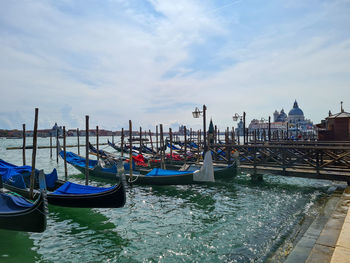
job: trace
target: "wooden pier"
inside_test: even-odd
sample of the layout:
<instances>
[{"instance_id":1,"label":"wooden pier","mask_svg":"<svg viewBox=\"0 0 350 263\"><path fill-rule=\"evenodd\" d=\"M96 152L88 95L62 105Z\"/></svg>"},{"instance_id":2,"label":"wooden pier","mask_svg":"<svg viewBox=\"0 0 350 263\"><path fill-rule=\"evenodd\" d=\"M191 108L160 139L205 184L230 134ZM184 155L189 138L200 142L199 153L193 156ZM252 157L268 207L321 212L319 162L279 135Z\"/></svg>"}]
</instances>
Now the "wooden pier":
<instances>
[{"instance_id":1,"label":"wooden pier","mask_svg":"<svg viewBox=\"0 0 350 263\"><path fill-rule=\"evenodd\" d=\"M218 149L222 149L230 155L235 154L241 169L253 175L272 174L276 174L284 176L289 176L340 181L345 181L350 183L350 144L327 143L308 142L304 143L278 142L280 143L250 144L243 145L231 144L217 144L211 145L210 148Z\"/></svg>"}]
</instances>

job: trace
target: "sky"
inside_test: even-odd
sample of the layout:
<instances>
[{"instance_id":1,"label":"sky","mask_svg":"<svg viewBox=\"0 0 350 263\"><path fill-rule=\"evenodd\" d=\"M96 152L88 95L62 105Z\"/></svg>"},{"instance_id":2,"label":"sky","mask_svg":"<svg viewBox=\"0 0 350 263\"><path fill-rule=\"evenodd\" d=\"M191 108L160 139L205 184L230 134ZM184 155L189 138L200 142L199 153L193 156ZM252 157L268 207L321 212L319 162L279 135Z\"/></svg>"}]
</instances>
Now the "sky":
<instances>
[{"instance_id":1,"label":"sky","mask_svg":"<svg viewBox=\"0 0 350 263\"><path fill-rule=\"evenodd\" d=\"M0 0L0 129L21 129L24 122L29 130L33 126L34 109L39 107L39 129L51 128L55 122L70 129L85 127L85 115L90 115L90 127L98 126L102 129L118 130L122 128L128 129L128 121L132 120L134 129L155 129L156 125L163 124L165 129L172 128L176 130L182 124L195 129L202 129L202 119L194 119L191 114L197 106L200 110L206 104L208 123L211 117L220 130L237 125L232 119L232 115L246 112L247 120L272 117L274 111L284 109L287 114L296 99L306 118L318 123L327 116L329 109L334 113L340 112L340 101L344 101L344 109L350 112L350 0L215 0L74 0L24 0L18 1Z\"/></svg>"}]
</instances>

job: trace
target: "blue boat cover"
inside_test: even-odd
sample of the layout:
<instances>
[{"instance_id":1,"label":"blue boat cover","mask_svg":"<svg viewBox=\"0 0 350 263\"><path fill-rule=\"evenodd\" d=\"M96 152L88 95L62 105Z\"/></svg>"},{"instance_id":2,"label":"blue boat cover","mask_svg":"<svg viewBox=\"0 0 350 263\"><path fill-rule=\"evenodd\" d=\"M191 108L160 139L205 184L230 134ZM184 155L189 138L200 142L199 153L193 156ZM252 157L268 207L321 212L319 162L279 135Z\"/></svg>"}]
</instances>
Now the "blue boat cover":
<instances>
[{"instance_id":1,"label":"blue boat cover","mask_svg":"<svg viewBox=\"0 0 350 263\"><path fill-rule=\"evenodd\" d=\"M7 212L5 213L12 212L16 212L20 211L25 210L33 206L33 203L30 202L23 198L23 197L11 195L11 194L0 193L0 213L3 212Z\"/></svg>"},{"instance_id":2,"label":"blue boat cover","mask_svg":"<svg viewBox=\"0 0 350 263\"><path fill-rule=\"evenodd\" d=\"M27 188L26 187L25 179L30 177L32 168L31 166L17 166L0 159L0 175L2 175L3 182L7 183L16 187L23 189ZM58 180L56 168L49 174L45 174L46 184L49 187L54 187L56 181ZM39 171L36 168L35 173L37 177L39 172Z\"/></svg>"},{"instance_id":3,"label":"blue boat cover","mask_svg":"<svg viewBox=\"0 0 350 263\"><path fill-rule=\"evenodd\" d=\"M173 145L172 144L172 149L175 150L179 150L181 149L177 147ZM168 145L169 149L171 146L169 142Z\"/></svg>"},{"instance_id":4,"label":"blue boat cover","mask_svg":"<svg viewBox=\"0 0 350 263\"><path fill-rule=\"evenodd\" d=\"M124 167L124 170L129 171L130 169L130 167L129 162L125 162L123 163ZM135 170L136 169L136 165L133 159L132 162L132 169Z\"/></svg>"},{"instance_id":5,"label":"blue boat cover","mask_svg":"<svg viewBox=\"0 0 350 263\"><path fill-rule=\"evenodd\" d=\"M71 164L74 165L82 167L85 167L85 158L79 156L72 152L66 152L66 161ZM96 160L89 160L89 168L94 168L98 163L98 161ZM60 151L60 155L64 160L64 151Z\"/></svg>"},{"instance_id":6,"label":"blue boat cover","mask_svg":"<svg viewBox=\"0 0 350 263\"><path fill-rule=\"evenodd\" d=\"M182 175L192 173L194 172L184 171L170 170L166 170L158 168L154 168L148 173L144 176L165 176Z\"/></svg>"},{"instance_id":7,"label":"blue boat cover","mask_svg":"<svg viewBox=\"0 0 350 263\"><path fill-rule=\"evenodd\" d=\"M191 141L189 145L191 146L189 147L198 148L198 145L196 143L192 142Z\"/></svg>"},{"instance_id":8,"label":"blue boat cover","mask_svg":"<svg viewBox=\"0 0 350 263\"><path fill-rule=\"evenodd\" d=\"M77 184L71 182L67 182L57 189L52 193L50 194L61 195L73 195L90 194L101 193L112 189L116 187L117 186L113 186L108 188L89 186Z\"/></svg>"}]
</instances>

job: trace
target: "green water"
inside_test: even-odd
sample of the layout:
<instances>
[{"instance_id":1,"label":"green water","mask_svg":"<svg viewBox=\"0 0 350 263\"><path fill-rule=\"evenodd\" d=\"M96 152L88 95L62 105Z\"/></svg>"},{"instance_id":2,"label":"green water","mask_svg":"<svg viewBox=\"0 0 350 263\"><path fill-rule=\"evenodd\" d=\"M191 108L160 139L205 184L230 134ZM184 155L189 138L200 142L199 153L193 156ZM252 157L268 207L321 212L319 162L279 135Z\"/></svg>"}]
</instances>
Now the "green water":
<instances>
[{"instance_id":1,"label":"green water","mask_svg":"<svg viewBox=\"0 0 350 263\"><path fill-rule=\"evenodd\" d=\"M240 174L228 181L221 181L212 186L200 185L152 187L136 186L127 189L127 202L124 208L116 209L78 209L49 206L48 225L44 233L23 233L0 230L0 262L265 262L300 226L300 221L305 217L312 217L316 215L325 197L329 194L330 182L265 175L263 183L252 183L248 175ZM18 165L22 162L21 151L6 151L5 147L20 145L22 140L0 139L0 158ZM52 168L57 168L61 178L63 175L63 164L61 160L56 164L55 157L50 161L49 149L38 149L37 167L49 172ZM73 167L69 167L70 180L83 183L84 179ZM93 180L90 184L104 186L113 184L113 182ZM49 138L39 138L39 145L48 145ZM27 150L27 163L30 163L31 150ZM76 138L69 138L68 144L76 142Z\"/></svg>"}]
</instances>

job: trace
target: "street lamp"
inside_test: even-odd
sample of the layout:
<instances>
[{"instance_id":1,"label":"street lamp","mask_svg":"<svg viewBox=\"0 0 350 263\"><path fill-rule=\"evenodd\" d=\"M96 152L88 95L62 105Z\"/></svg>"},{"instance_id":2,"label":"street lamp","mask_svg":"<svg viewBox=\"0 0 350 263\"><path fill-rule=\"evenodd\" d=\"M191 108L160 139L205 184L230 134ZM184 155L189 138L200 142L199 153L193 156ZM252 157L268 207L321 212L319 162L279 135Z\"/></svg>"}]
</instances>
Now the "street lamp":
<instances>
[{"instance_id":1,"label":"street lamp","mask_svg":"<svg viewBox=\"0 0 350 263\"><path fill-rule=\"evenodd\" d=\"M203 112L199 111L198 107L196 107L194 112L192 112L194 118L199 118L201 113Z\"/></svg>"},{"instance_id":2,"label":"street lamp","mask_svg":"<svg viewBox=\"0 0 350 263\"><path fill-rule=\"evenodd\" d=\"M234 113L236 114L232 116L233 120L233 121L237 121L239 119L237 118L241 118L243 117L238 114L239 113Z\"/></svg>"},{"instance_id":3,"label":"street lamp","mask_svg":"<svg viewBox=\"0 0 350 263\"><path fill-rule=\"evenodd\" d=\"M203 117L203 125L204 139L203 137L204 141L204 152L205 154L207 150L206 133L206 111L207 109L205 105L203 105L203 110L201 111L196 107L194 112L192 112L194 118L199 118L201 114Z\"/></svg>"}]
</instances>

